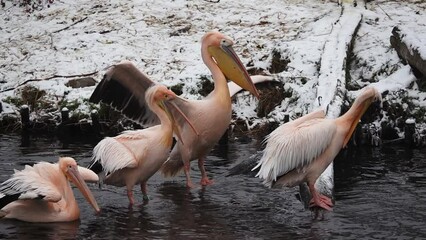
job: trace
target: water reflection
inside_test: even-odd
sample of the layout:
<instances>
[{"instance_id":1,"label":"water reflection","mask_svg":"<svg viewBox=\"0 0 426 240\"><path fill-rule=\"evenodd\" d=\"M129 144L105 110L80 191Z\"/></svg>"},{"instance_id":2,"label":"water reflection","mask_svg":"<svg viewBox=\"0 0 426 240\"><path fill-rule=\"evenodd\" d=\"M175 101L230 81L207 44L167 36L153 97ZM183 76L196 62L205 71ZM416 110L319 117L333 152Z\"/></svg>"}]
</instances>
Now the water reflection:
<instances>
[{"instance_id":1,"label":"water reflection","mask_svg":"<svg viewBox=\"0 0 426 240\"><path fill-rule=\"evenodd\" d=\"M251 174L229 176L229 169L236 164L250 159L260 148L258 143L252 142L245 143L231 142L227 145L218 145L207 158L206 165L210 177L214 179L214 185L188 190L185 186L185 179L183 174L171 179L165 179L159 174L154 175L148 182L150 201L144 205L139 189L135 188L136 205L129 209L125 189L107 186L100 190L95 184L89 185L102 209L100 214L95 214L79 192L75 194L81 210L81 221L69 223L37 224L0 220L0 239L190 239L312 239L417 238L426 237L423 230L426 217L426 151L419 149L408 149L398 146L375 148L352 148L341 152L335 162L335 191L336 205L333 212L326 212L323 220L313 220L310 212L304 210L302 205L296 198L297 188L277 189L267 189ZM41 161L56 161L59 156L74 156L83 167L89 163L92 149L95 143L70 142L65 145L55 139L49 138L32 138L29 144L24 146L19 136L0 136L0 180L3 181L12 174L14 168L22 170L24 164L29 164ZM195 162L192 173L194 182L199 182L200 175Z\"/></svg>"},{"instance_id":2,"label":"water reflection","mask_svg":"<svg viewBox=\"0 0 426 240\"><path fill-rule=\"evenodd\" d=\"M61 239L76 239L79 231L80 221L76 221L64 223L31 223L31 224L15 220L1 220L2 228L0 235L0 239L26 239L30 240L37 239L50 239L54 240Z\"/></svg>"}]
</instances>

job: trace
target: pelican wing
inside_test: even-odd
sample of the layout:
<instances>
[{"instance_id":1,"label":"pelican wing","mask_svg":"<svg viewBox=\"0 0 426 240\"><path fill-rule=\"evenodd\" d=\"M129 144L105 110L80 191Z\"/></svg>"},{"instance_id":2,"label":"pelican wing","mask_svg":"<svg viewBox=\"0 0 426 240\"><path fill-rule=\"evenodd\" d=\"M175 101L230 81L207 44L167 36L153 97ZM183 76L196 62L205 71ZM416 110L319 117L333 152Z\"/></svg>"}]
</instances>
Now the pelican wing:
<instances>
[{"instance_id":1,"label":"pelican wing","mask_svg":"<svg viewBox=\"0 0 426 240\"><path fill-rule=\"evenodd\" d=\"M304 122L296 122L297 120L288 123L281 126L275 130L265 139L266 145L261 159L259 163L253 170L261 167L256 176L264 180L264 184L270 187L276 179L294 169L300 169L307 165L323 153L332 141L333 136L336 131L336 126L333 121L320 118L315 118L315 114L310 117L314 117Z\"/></svg>"},{"instance_id":2,"label":"pelican wing","mask_svg":"<svg viewBox=\"0 0 426 240\"><path fill-rule=\"evenodd\" d=\"M255 85L259 83L270 81L277 81L272 76L256 75L252 76L250 76L252 80ZM243 89L243 88L239 86L239 85L232 81L229 81L228 83L228 87L230 94L231 98L232 97Z\"/></svg>"},{"instance_id":3,"label":"pelican wing","mask_svg":"<svg viewBox=\"0 0 426 240\"><path fill-rule=\"evenodd\" d=\"M138 166L138 162L136 157L132 151L123 143L118 140L122 139L133 140L138 140L146 138L143 134L139 133L144 130L137 131L129 131L122 134L114 138L108 137L105 138L96 145L93 152L92 162L89 167L90 170L100 166L96 166L97 164L101 164L102 170L107 175L121 169L128 168L134 168Z\"/></svg>"},{"instance_id":4,"label":"pelican wing","mask_svg":"<svg viewBox=\"0 0 426 240\"><path fill-rule=\"evenodd\" d=\"M159 124L159 119L149 108L145 100L145 93L147 89L155 83L147 76L139 70L131 62L125 61L113 66L107 71L102 80L97 86L90 98L90 101L96 103L103 102L110 105L114 108L122 113L129 118L140 123L145 126L150 126Z\"/></svg>"},{"instance_id":5,"label":"pelican wing","mask_svg":"<svg viewBox=\"0 0 426 240\"><path fill-rule=\"evenodd\" d=\"M325 118L325 113L323 109L319 109L315 111L305 115L290 122L283 125L283 126L287 124L287 126L291 125L291 126L295 127L309 120L316 119L321 119Z\"/></svg>"},{"instance_id":6,"label":"pelican wing","mask_svg":"<svg viewBox=\"0 0 426 240\"><path fill-rule=\"evenodd\" d=\"M53 202L57 202L63 197L58 189L50 180L55 174L59 174L59 169L57 164L52 164L45 162L41 162L32 166L26 165L24 169L20 171L15 170L15 173L7 180L0 185L0 209L9 203L16 200L40 199Z\"/></svg>"},{"instance_id":7,"label":"pelican wing","mask_svg":"<svg viewBox=\"0 0 426 240\"><path fill-rule=\"evenodd\" d=\"M98 182L99 180L99 179L98 175L91 170L87 168L79 166L78 165L78 170L83 179L87 182Z\"/></svg>"}]
</instances>

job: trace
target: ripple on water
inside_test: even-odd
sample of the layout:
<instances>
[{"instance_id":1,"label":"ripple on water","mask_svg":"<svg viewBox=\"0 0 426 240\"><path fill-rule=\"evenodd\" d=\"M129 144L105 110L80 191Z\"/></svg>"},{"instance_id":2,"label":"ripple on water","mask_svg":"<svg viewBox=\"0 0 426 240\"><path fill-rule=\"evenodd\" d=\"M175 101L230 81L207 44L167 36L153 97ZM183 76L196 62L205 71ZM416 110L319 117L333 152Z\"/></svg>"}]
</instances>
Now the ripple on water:
<instances>
[{"instance_id":1,"label":"ripple on water","mask_svg":"<svg viewBox=\"0 0 426 240\"><path fill-rule=\"evenodd\" d=\"M159 174L154 175L148 183L148 189L151 199L148 204L143 204L139 187L134 187L137 204L129 209L125 189L108 186L99 189L96 184L89 184L101 208L101 212L97 215L77 190L75 194L81 210L81 220L70 224L30 224L17 221L0 221L0 239L7 239L138 239L307 239L377 239L426 237L423 230L426 217L426 178L426 152L399 148L356 149L342 152L335 162L335 192L336 204L333 212L324 213L321 219L313 220L310 212L304 210L302 204L295 198L298 188L274 189L266 189L258 179L249 174L228 176L228 170L236 163L247 161L252 155L257 154L257 147L254 143L244 144L230 142L227 147L218 146L206 160L206 167L215 184L206 188L186 189L183 174L170 179L165 179ZM48 159L55 159L60 155L69 155L77 159L80 164L85 166L89 163L93 144L63 144L53 139L37 139L36 143L22 146L19 136L2 136L0 138L0 176L2 181L13 172L13 168L22 169L22 164L31 163ZM199 182L200 178L199 171L194 161L191 173L194 182Z\"/></svg>"}]
</instances>

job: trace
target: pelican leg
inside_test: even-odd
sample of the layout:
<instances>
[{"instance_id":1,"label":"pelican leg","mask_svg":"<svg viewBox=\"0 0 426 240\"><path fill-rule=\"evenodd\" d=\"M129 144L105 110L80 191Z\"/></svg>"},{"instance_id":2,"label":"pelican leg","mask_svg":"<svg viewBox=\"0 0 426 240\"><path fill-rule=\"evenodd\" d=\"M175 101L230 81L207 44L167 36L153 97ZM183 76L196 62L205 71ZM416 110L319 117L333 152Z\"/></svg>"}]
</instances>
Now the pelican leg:
<instances>
[{"instance_id":1,"label":"pelican leg","mask_svg":"<svg viewBox=\"0 0 426 240\"><path fill-rule=\"evenodd\" d=\"M190 175L190 161L188 161L184 160L184 170L186 178L186 184L188 188L194 188L195 186L192 181Z\"/></svg>"},{"instance_id":2,"label":"pelican leg","mask_svg":"<svg viewBox=\"0 0 426 240\"><path fill-rule=\"evenodd\" d=\"M327 205L331 207L335 205L333 204L331 199L328 197L324 195L320 195L322 194L318 195L320 196L321 201L325 203Z\"/></svg>"},{"instance_id":3,"label":"pelican leg","mask_svg":"<svg viewBox=\"0 0 426 240\"><path fill-rule=\"evenodd\" d=\"M326 196L322 195L315 189L314 184L315 183L310 183L308 184L312 197L312 198L309 205L310 208L317 207L319 207L329 211L332 211L333 204L331 200L331 199Z\"/></svg>"},{"instance_id":4,"label":"pelican leg","mask_svg":"<svg viewBox=\"0 0 426 240\"><path fill-rule=\"evenodd\" d=\"M134 203L133 190L131 189L127 189L127 195L129 200L129 204L130 206L134 205Z\"/></svg>"},{"instance_id":5,"label":"pelican leg","mask_svg":"<svg viewBox=\"0 0 426 240\"><path fill-rule=\"evenodd\" d=\"M205 156L203 156L199 158L198 162L198 166L201 172L202 177L200 183L204 186L213 184L213 181L208 178L205 169L204 164Z\"/></svg>"},{"instance_id":6,"label":"pelican leg","mask_svg":"<svg viewBox=\"0 0 426 240\"><path fill-rule=\"evenodd\" d=\"M141 189L143 196L143 201L149 201L150 199L147 193L147 185L146 181L145 181L141 183Z\"/></svg>"}]
</instances>

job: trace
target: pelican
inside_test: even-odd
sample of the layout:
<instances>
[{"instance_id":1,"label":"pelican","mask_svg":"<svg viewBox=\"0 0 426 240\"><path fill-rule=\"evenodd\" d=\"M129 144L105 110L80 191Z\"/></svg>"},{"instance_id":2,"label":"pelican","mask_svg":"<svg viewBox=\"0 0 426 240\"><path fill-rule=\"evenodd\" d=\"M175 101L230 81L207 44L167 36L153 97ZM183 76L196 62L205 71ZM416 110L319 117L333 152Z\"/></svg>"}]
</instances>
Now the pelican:
<instances>
[{"instance_id":1,"label":"pelican","mask_svg":"<svg viewBox=\"0 0 426 240\"><path fill-rule=\"evenodd\" d=\"M325 119L325 114L323 110L318 110L279 127L266 137L265 141L266 145L261 159L258 164L252 170L260 168L256 176L263 180L264 184L269 187L294 187L306 181L312 197L309 207L319 207L328 210L332 210L333 204L330 198L321 194L316 190L315 185L316 180L327 167L331 163L342 148L346 146L360 119L372 102L381 100L381 95L374 87L366 87L356 99L350 109L343 115L335 119Z\"/></svg>"},{"instance_id":2,"label":"pelican","mask_svg":"<svg viewBox=\"0 0 426 240\"><path fill-rule=\"evenodd\" d=\"M115 137L106 137L96 145L93 151L93 160L89 168L94 170L99 169L99 164L106 175L105 176L104 183L119 186L126 186L130 205L134 205L133 188L136 184L140 184L144 199L148 199L146 183L148 179L159 170L162 164L166 161L173 143L173 130L181 141L180 129L176 125L172 114L171 113L172 108L181 112L177 106L169 102L177 97L172 91L168 90L165 86L157 84L148 88L145 94L145 100L150 110L154 112L158 117L161 124L141 130L127 131ZM192 123L188 121L191 127ZM183 115L184 119L188 118Z\"/></svg>"},{"instance_id":3,"label":"pelican","mask_svg":"<svg viewBox=\"0 0 426 240\"><path fill-rule=\"evenodd\" d=\"M201 100L189 100L177 98L173 101L191 121L198 133L190 129L183 119L177 117L181 132L182 141L178 141L161 169L162 173L166 176L174 176L183 169L186 176L186 185L190 188L195 186L192 182L190 175L190 161L198 159L198 166L201 172L201 185L208 185L212 183L205 170L204 163L206 156L223 135L230 124L232 111L230 94L226 79L229 79L259 98L259 94L246 70L232 47L233 41L222 33L212 31L205 34L202 39L201 52L203 61L211 72L214 83L214 90L205 98ZM126 62L114 66L106 75L97 87L92 95L90 100L95 103L103 101L122 111L127 116L143 124L149 124L156 121L145 105L143 98L146 88L152 84L136 67Z\"/></svg>"},{"instance_id":4,"label":"pelican","mask_svg":"<svg viewBox=\"0 0 426 240\"><path fill-rule=\"evenodd\" d=\"M80 212L72 190L69 181L78 187L86 199L92 206L96 212L100 211L96 201L86 184L85 181L90 181L94 182L98 180L98 176L90 170L79 166L73 158L67 157L61 157L58 163L54 164L44 162L40 162L32 166L27 166L21 171L16 170L12 177L7 180L0 185L0 218L5 218L16 219L29 222L60 222L73 221L79 218Z\"/></svg>"}]
</instances>

